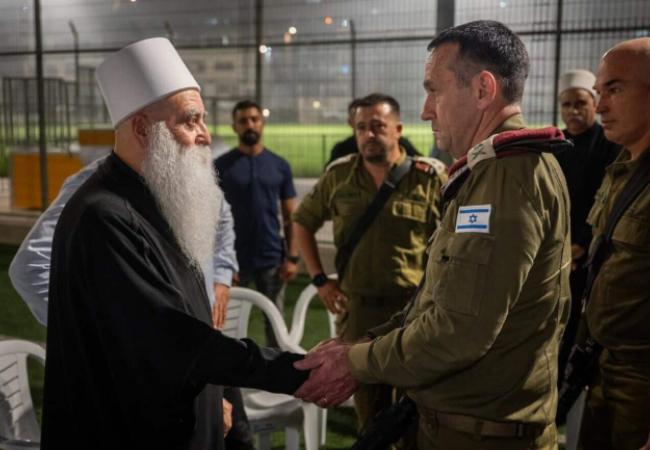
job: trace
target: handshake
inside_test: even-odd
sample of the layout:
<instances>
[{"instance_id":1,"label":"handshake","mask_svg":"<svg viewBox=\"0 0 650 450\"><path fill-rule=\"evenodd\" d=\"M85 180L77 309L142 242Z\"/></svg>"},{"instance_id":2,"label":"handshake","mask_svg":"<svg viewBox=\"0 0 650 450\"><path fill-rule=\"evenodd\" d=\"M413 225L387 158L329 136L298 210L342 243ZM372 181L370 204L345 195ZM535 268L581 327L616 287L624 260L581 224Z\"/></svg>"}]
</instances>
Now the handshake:
<instances>
[{"instance_id":1,"label":"handshake","mask_svg":"<svg viewBox=\"0 0 650 450\"><path fill-rule=\"evenodd\" d=\"M339 405L352 396L359 386L359 382L354 379L350 371L347 355L352 344L343 343L339 338L326 340L320 343L306 354L304 359L294 362L294 368L301 370L311 370L310 376L294 394L294 396L308 402L316 403L319 407L326 408Z\"/></svg>"}]
</instances>

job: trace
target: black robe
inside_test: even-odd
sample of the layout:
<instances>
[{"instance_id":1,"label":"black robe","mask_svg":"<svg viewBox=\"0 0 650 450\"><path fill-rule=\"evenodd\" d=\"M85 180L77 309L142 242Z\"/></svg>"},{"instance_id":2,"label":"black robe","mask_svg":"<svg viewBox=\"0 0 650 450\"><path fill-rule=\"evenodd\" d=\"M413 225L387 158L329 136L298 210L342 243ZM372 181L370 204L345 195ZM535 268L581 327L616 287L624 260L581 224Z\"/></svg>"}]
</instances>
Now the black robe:
<instances>
[{"instance_id":1,"label":"black robe","mask_svg":"<svg viewBox=\"0 0 650 450\"><path fill-rule=\"evenodd\" d=\"M209 304L202 275L190 265L157 207L154 198L138 174L112 154L68 202L60 217L54 236L51 270L42 438L42 449L223 449L221 393L217 385L252 387L292 394L308 375L293 368L292 363L302 356L259 348L253 341L228 338L212 328Z\"/></svg>"}]
</instances>

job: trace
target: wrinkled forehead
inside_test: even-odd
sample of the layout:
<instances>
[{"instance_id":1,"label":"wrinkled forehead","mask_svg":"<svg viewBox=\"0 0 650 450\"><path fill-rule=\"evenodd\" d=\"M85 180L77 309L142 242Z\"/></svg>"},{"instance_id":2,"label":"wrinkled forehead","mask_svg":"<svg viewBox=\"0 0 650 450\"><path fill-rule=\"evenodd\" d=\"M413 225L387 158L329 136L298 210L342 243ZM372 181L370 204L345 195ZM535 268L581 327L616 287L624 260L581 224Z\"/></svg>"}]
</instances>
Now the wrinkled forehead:
<instances>
[{"instance_id":1,"label":"wrinkled forehead","mask_svg":"<svg viewBox=\"0 0 650 450\"><path fill-rule=\"evenodd\" d=\"M177 119L178 120L186 118L186 116L205 116L205 109L199 92L193 89L183 90L155 103L147 108L146 112L161 120Z\"/></svg>"},{"instance_id":2,"label":"wrinkled forehead","mask_svg":"<svg viewBox=\"0 0 650 450\"><path fill-rule=\"evenodd\" d=\"M355 115L355 120L357 123L362 122L368 122L372 120L388 121L389 120L398 121L397 116L388 102L381 102L371 106L361 106L357 107Z\"/></svg>"}]
</instances>

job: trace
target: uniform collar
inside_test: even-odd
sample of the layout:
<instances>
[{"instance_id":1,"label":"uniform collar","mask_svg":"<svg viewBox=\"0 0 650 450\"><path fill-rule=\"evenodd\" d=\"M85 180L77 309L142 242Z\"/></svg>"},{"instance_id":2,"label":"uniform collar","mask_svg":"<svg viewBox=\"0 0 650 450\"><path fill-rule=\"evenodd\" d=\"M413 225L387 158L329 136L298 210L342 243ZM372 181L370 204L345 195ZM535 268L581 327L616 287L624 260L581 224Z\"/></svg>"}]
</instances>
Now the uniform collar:
<instances>
[{"instance_id":1,"label":"uniform collar","mask_svg":"<svg viewBox=\"0 0 650 450\"><path fill-rule=\"evenodd\" d=\"M525 128L526 126L522 113L517 113L507 118L500 126L499 126L490 134L497 134L505 131L509 131L521 129Z\"/></svg>"},{"instance_id":2,"label":"uniform collar","mask_svg":"<svg viewBox=\"0 0 650 450\"><path fill-rule=\"evenodd\" d=\"M605 170L610 173L617 176L626 173L631 173L639 166L641 161L646 158L650 158L650 148L646 149L636 160L631 160L631 155L628 149L624 148L620 153L613 163Z\"/></svg>"},{"instance_id":3,"label":"uniform collar","mask_svg":"<svg viewBox=\"0 0 650 450\"><path fill-rule=\"evenodd\" d=\"M522 113L517 113L509 117L490 134L490 136L498 134L506 131L510 131L522 129L526 126ZM449 171L449 176L448 185L452 182L456 173L468 170L467 159L467 154L466 154L455 162L451 167Z\"/></svg>"}]
</instances>

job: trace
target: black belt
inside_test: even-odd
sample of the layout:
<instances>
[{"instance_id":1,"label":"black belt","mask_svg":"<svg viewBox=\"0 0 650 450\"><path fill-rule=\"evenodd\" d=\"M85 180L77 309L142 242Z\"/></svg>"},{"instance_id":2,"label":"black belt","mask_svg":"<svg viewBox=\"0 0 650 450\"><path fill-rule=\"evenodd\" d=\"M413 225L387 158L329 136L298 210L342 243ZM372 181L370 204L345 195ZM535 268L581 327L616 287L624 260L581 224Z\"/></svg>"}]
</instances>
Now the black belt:
<instances>
[{"instance_id":1,"label":"black belt","mask_svg":"<svg viewBox=\"0 0 650 450\"><path fill-rule=\"evenodd\" d=\"M431 427L443 426L452 430L477 436L490 437L514 437L518 438L531 437L536 437L542 434L545 428L543 425L515 422L502 422L486 420L464 415L439 412L425 407L419 406L418 408L421 418Z\"/></svg>"}]
</instances>

